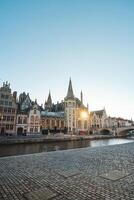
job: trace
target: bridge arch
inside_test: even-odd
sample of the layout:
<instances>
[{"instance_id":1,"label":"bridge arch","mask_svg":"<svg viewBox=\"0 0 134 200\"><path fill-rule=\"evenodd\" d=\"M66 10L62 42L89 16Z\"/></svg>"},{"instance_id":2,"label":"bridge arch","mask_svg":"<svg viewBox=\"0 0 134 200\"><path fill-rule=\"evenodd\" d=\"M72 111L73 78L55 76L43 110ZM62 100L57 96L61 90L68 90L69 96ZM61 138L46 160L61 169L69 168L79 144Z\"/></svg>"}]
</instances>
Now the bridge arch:
<instances>
[{"instance_id":1,"label":"bridge arch","mask_svg":"<svg viewBox=\"0 0 134 200\"><path fill-rule=\"evenodd\" d=\"M132 131L133 129L134 131L134 127L132 128L125 128L120 130L120 128L118 131L118 135L121 136L127 136L128 132Z\"/></svg>"},{"instance_id":2,"label":"bridge arch","mask_svg":"<svg viewBox=\"0 0 134 200\"><path fill-rule=\"evenodd\" d=\"M102 128L100 131L100 135L101 134L109 135L111 132L110 130L106 128Z\"/></svg>"}]
</instances>

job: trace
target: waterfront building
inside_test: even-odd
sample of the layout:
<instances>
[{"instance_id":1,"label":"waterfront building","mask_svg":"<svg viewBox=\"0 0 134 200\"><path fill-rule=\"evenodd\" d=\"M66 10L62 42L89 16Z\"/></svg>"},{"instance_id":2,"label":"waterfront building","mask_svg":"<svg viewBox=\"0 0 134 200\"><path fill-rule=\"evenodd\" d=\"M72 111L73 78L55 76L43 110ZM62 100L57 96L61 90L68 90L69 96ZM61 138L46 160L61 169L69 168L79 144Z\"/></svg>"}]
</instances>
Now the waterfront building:
<instances>
[{"instance_id":1,"label":"waterfront building","mask_svg":"<svg viewBox=\"0 0 134 200\"><path fill-rule=\"evenodd\" d=\"M105 108L103 110L99 110L90 112L90 128L96 130L102 128L107 128L108 126L107 116Z\"/></svg>"},{"instance_id":2,"label":"waterfront building","mask_svg":"<svg viewBox=\"0 0 134 200\"><path fill-rule=\"evenodd\" d=\"M88 128L89 120L89 113L88 108L84 106L83 101L83 95L81 91L81 100L80 100L77 98L75 96L73 92L72 82L70 78L69 83L67 94L64 100L65 106L64 110L65 114L65 124L67 128L68 132L76 133L83 132L87 132L89 127Z\"/></svg>"},{"instance_id":3,"label":"waterfront building","mask_svg":"<svg viewBox=\"0 0 134 200\"><path fill-rule=\"evenodd\" d=\"M19 111L18 109L17 116L16 125L16 129L17 135L25 135L27 133L28 127L28 115L26 111Z\"/></svg>"},{"instance_id":4,"label":"waterfront building","mask_svg":"<svg viewBox=\"0 0 134 200\"><path fill-rule=\"evenodd\" d=\"M41 125L42 133L44 134L49 132L53 133L60 132L64 132L65 128L64 110L64 104L63 100L60 104L58 101L55 105L52 101L52 99L50 91L49 92L48 97L46 102L45 100L44 108L41 112Z\"/></svg>"},{"instance_id":5,"label":"waterfront building","mask_svg":"<svg viewBox=\"0 0 134 200\"><path fill-rule=\"evenodd\" d=\"M27 130L28 134L36 133L40 133L41 119L41 107L38 105L36 99L33 105L32 105L29 111L28 120L28 128Z\"/></svg>"},{"instance_id":6,"label":"waterfront building","mask_svg":"<svg viewBox=\"0 0 134 200\"><path fill-rule=\"evenodd\" d=\"M108 127L110 128L125 127L133 126L133 121L131 120L125 119L118 117L120 118L112 117L109 116L107 119L108 123Z\"/></svg>"},{"instance_id":7,"label":"waterfront building","mask_svg":"<svg viewBox=\"0 0 134 200\"><path fill-rule=\"evenodd\" d=\"M110 117L107 118L108 124L109 129L110 128L114 128L118 127L118 125L117 118L113 117L108 116Z\"/></svg>"},{"instance_id":8,"label":"waterfront building","mask_svg":"<svg viewBox=\"0 0 134 200\"><path fill-rule=\"evenodd\" d=\"M17 104L16 105L17 98L17 92L14 92L12 95L10 85L7 81L6 83L4 82L2 87L0 89L0 134L3 135L8 134L6 133L13 135L16 133L16 120Z\"/></svg>"},{"instance_id":9,"label":"waterfront building","mask_svg":"<svg viewBox=\"0 0 134 200\"><path fill-rule=\"evenodd\" d=\"M16 124L16 131L17 135L23 135L27 134L28 130L28 125L29 113L32 106L34 102L30 99L29 93L25 94L27 93L24 92L20 94L19 97L17 104L17 109Z\"/></svg>"},{"instance_id":10,"label":"waterfront building","mask_svg":"<svg viewBox=\"0 0 134 200\"><path fill-rule=\"evenodd\" d=\"M108 117L105 109L94 111L89 113L88 106L89 105L85 106L83 102L83 95L82 90L80 94L80 98L77 98L74 94L72 82L70 78L66 97L61 102L53 103L50 91L49 92L47 100L44 104L44 108L38 105L37 101L32 101L28 93L22 92L17 100L17 92L11 92L10 84L8 82L4 83L0 90L0 135L9 134L16 134L21 135L37 133L43 133L54 132L52 133L60 132L78 134L82 134L86 133L90 131L96 131L99 129L108 128L112 128L130 126L134 124L132 120L127 120L122 118Z\"/></svg>"},{"instance_id":11,"label":"waterfront building","mask_svg":"<svg viewBox=\"0 0 134 200\"><path fill-rule=\"evenodd\" d=\"M47 131L54 133L59 132L63 132L65 131L65 127L64 112L55 112L41 111L41 123L42 133L44 134L49 132Z\"/></svg>"},{"instance_id":12,"label":"waterfront building","mask_svg":"<svg viewBox=\"0 0 134 200\"><path fill-rule=\"evenodd\" d=\"M33 103L29 96L29 93L27 93L27 96L25 92L24 92L20 94L19 99L19 108L21 111L25 111L29 109L33 104Z\"/></svg>"}]
</instances>

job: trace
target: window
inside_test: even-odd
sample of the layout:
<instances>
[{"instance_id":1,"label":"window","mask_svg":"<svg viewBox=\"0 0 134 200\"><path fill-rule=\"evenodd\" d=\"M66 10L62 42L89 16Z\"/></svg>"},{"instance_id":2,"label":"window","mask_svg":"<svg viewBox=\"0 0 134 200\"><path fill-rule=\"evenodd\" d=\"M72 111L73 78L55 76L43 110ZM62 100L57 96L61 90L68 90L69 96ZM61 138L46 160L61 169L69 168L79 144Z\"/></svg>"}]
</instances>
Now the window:
<instances>
[{"instance_id":1,"label":"window","mask_svg":"<svg viewBox=\"0 0 134 200\"><path fill-rule=\"evenodd\" d=\"M25 117L23 121L23 124L26 124L27 122L27 118Z\"/></svg>"},{"instance_id":2,"label":"window","mask_svg":"<svg viewBox=\"0 0 134 200\"><path fill-rule=\"evenodd\" d=\"M11 113L11 109L8 109L8 113Z\"/></svg>"},{"instance_id":3,"label":"window","mask_svg":"<svg viewBox=\"0 0 134 200\"><path fill-rule=\"evenodd\" d=\"M4 103L4 101L0 101L0 104L3 105Z\"/></svg>"},{"instance_id":4,"label":"window","mask_svg":"<svg viewBox=\"0 0 134 200\"><path fill-rule=\"evenodd\" d=\"M13 130L13 125L10 125L10 130Z\"/></svg>"},{"instance_id":5,"label":"window","mask_svg":"<svg viewBox=\"0 0 134 200\"><path fill-rule=\"evenodd\" d=\"M21 119L22 118L18 117L18 124L21 124Z\"/></svg>"},{"instance_id":6,"label":"window","mask_svg":"<svg viewBox=\"0 0 134 200\"><path fill-rule=\"evenodd\" d=\"M9 102L9 106L12 106L12 102Z\"/></svg>"},{"instance_id":7,"label":"window","mask_svg":"<svg viewBox=\"0 0 134 200\"><path fill-rule=\"evenodd\" d=\"M30 120L33 122L34 120L34 116L31 116Z\"/></svg>"},{"instance_id":8,"label":"window","mask_svg":"<svg viewBox=\"0 0 134 200\"><path fill-rule=\"evenodd\" d=\"M87 129L87 121L84 121L84 129Z\"/></svg>"},{"instance_id":9,"label":"window","mask_svg":"<svg viewBox=\"0 0 134 200\"><path fill-rule=\"evenodd\" d=\"M6 113L7 112L7 108L4 108L4 112Z\"/></svg>"},{"instance_id":10,"label":"window","mask_svg":"<svg viewBox=\"0 0 134 200\"><path fill-rule=\"evenodd\" d=\"M34 110L34 114L36 114L36 107Z\"/></svg>"},{"instance_id":11,"label":"window","mask_svg":"<svg viewBox=\"0 0 134 200\"><path fill-rule=\"evenodd\" d=\"M35 127L35 132L38 132L38 127Z\"/></svg>"},{"instance_id":12,"label":"window","mask_svg":"<svg viewBox=\"0 0 134 200\"><path fill-rule=\"evenodd\" d=\"M5 97L5 95L3 94L1 94L1 98L4 99Z\"/></svg>"},{"instance_id":13,"label":"window","mask_svg":"<svg viewBox=\"0 0 134 200\"><path fill-rule=\"evenodd\" d=\"M9 125L7 123L6 128L8 131L9 129Z\"/></svg>"},{"instance_id":14,"label":"window","mask_svg":"<svg viewBox=\"0 0 134 200\"><path fill-rule=\"evenodd\" d=\"M39 120L38 116L36 116L35 119L37 122Z\"/></svg>"},{"instance_id":15,"label":"window","mask_svg":"<svg viewBox=\"0 0 134 200\"><path fill-rule=\"evenodd\" d=\"M7 116L7 121L10 121L10 116Z\"/></svg>"},{"instance_id":16,"label":"window","mask_svg":"<svg viewBox=\"0 0 134 200\"><path fill-rule=\"evenodd\" d=\"M33 128L30 128L30 132L32 133L33 132Z\"/></svg>"},{"instance_id":17,"label":"window","mask_svg":"<svg viewBox=\"0 0 134 200\"><path fill-rule=\"evenodd\" d=\"M11 117L11 121L14 121L14 117L12 115Z\"/></svg>"},{"instance_id":18,"label":"window","mask_svg":"<svg viewBox=\"0 0 134 200\"><path fill-rule=\"evenodd\" d=\"M3 116L3 121L6 121L6 116Z\"/></svg>"},{"instance_id":19,"label":"window","mask_svg":"<svg viewBox=\"0 0 134 200\"><path fill-rule=\"evenodd\" d=\"M11 113L15 113L15 109L10 110L13 112Z\"/></svg>"},{"instance_id":20,"label":"window","mask_svg":"<svg viewBox=\"0 0 134 200\"><path fill-rule=\"evenodd\" d=\"M8 105L8 101L5 101L5 105Z\"/></svg>"}]
</instances>

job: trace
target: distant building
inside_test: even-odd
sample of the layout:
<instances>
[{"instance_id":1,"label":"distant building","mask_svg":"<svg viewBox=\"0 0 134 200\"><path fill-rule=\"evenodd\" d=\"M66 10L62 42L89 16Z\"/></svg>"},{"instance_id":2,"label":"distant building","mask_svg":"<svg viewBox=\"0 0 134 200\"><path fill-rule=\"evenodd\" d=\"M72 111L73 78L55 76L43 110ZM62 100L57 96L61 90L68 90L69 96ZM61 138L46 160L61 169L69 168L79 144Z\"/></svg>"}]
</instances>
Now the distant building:
<instances>
[{"instance_id":1,"label":"distant building","mask_svg":"<svg viewBox=\"0 0 134 200\"><path fill-rule=\"evenodd\" d=\"M27 110L31 107L33 103L30 98L29 95L29 93L27 93L27 96L24 91L21 95L20 93L19 100L19 107L21 111L23 111Z\"/></svg>"},{"instance_id":2,"label":"distant building","mask_svg":"<svg viewBox=\"0 0 134 200\"><path fill-rule=\"evenodd\" d=\"M17 92L11 93L10 85L7 81L6 83L3 83L3 85L0 89L0 134L2 135L7 133L8 134L12 134L12 135L16 134L16 118L17 106L16 102L17 98Z\"/></svg>"},{"instance_id":3,"label":"distant building","mask_svg":"<svg viewBox=\"0 0 134 200\"><path fill-rule=\"evenodd\" d=\"M108 126L107 116L106 111L105 109L101 110L95 111L90 112L90 128L93 129L97 129L95 130L102 128L107 128Z\"/></svg>"},{"instance_id":4,"label":"distant building","mask_svg":"<svg viewBox=\"0 0 134 200\"><path fill-rule=\"evenodd\" d=\"M77 98L75 96L73 92L72 83L70 78L67 94L67 95L64 100L65 106L64 110L65 114L65 124L69 133L70 132L76 133L84 131L88 131L89 117L89 115L88 108L83 105L83 95L81 91L81 100L80 100Z\"/></svg>"},{"instance_id":5,"label":"distant building","mask_svg":"<svg viewBox=\"0 0 134 200\"><path fill-rule=\"evenodd\" d=\"M63 132L65 131L65 127L64 112L54 112L42 111L41 114L41 123L42 133L48 133L48 131L54 133L59 132Z\"/></svg>"},{"instance_id":6,"label":"distant building","mask_svg":"<svg viewBox=\"0 0 134 200\"><path fill-rule=\"evenodd\" d=\"M10 85L7 81L0 89L0 135L10 134L14 135L15 134L19 135L32 134L44 133L53 132L53 133L60 132L78 134L82 134L86 133L90 131L97 131L98 129L109 128L113 128L113 130L119 127L125 127L129 126L134 125L134 121L121 118L107 117L106 111L105 109L91 112L89 114L88 105L86 107L83 102L83 95L82 90L80 94L80 98L77 98L74 94L72 82L70 78L66 97L61 102L53 103L50 91L49 92L47 100L44 104L44 108L38 105L37 101L32 101L28 92L27 94L24 92L19 95L19 98L17 98L17 92L11 92Z\"/></svg>"},{"instance_id":7,"label":"distant building","mask_svg":"<svg viewBox=\"0 0 134 200\"><path fill-rule=\"evenodd\" d=\"M118 123L117 118L113 117L108 116L110 117L107 118L108 124L109 129L110 128L114 128L118 127Z\"/></svg>"},{"instance_id":8,"label":"distant building","mask_svg":"<svg viewBox=\"0 0 134 200\"><path fill-rule=\"evenodd\" d=\"M27 129L28 134L36 133L40 133L41 119L41 109L37 103L37 101L35 101L35 102L32 106L29 111L28 120L28 131Z\"/></svg>"},{"instance_id":9,"label":"distant building","mask_svg":"<svg viewBox=\"0 0 134 200\"><path fill-rule=\"evenodd\" d=\"M18 109L17 113L16 128L17 135L22 135L27 133L28 127L28 113L25 111L19 111Z\"/></svg>"}]
</instances>

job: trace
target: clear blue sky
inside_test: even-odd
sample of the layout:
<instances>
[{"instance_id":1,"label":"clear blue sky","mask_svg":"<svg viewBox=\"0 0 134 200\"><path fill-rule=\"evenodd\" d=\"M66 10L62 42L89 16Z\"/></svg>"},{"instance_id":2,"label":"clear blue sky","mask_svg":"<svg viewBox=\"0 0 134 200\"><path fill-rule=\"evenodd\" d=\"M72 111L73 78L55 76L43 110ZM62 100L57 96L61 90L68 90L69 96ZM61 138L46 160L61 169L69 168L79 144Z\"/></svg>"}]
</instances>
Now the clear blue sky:
<instances>
[{"instance_id":1,"label":"clear blue sky","mask_svg":"<svg viewBox=\"0 0 134 200\"><path fill-rule=\"evenodd\" d=\"M74 93L78 98L81 88L83 91L85 105L88 101L90 110L102 109L105 105L108 114L112 116L120 116L134 119L134 39L134 0L0 0L0 78L5 81L10 81L12 89L19 93L24 91L29 92L32 99L37 98L39 103L44 103L50 88L52 96L54 102L64 99L67 92L69 77L72 78ZM3 83L0 80L0 85Z\"/></svg>"}]
</instances>

